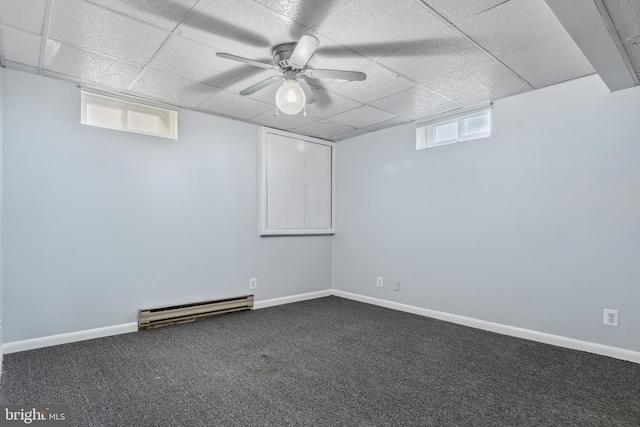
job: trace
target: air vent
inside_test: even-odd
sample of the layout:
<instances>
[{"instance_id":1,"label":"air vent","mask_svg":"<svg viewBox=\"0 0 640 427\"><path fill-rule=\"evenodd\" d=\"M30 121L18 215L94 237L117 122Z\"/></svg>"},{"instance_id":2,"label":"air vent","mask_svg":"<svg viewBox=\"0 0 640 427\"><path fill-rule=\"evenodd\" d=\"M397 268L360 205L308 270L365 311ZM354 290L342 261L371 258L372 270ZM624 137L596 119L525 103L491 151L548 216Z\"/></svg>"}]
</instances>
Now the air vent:
<instances>
[{"instance_id":1,"label":"air vent","mask_svg":"<svg viewBox=\"0 0 640 427\"><path fill-rule=\"evenodd\" d=\"M173 324L193 321L202 318L214 316L227 313L251 309L253 306L253 295L249 295L241 297L176 305L144 309L140 309L139 314L139 329L146 329Z\"/></svg>"}]
</instances>

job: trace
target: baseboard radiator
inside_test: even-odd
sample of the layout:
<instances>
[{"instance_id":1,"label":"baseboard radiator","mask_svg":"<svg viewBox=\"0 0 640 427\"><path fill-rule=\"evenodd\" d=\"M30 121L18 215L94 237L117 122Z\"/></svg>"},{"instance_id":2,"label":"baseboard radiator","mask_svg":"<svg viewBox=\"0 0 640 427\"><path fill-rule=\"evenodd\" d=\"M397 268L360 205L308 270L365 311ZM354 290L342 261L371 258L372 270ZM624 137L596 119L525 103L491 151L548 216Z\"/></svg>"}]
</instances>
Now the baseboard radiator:
<instances>
[{"instance_id":1,"label":"baseboard radiator","mask_svg":"<svg viewBox=\"0 0 640 427\"><path fill-rule=\"evenodd\" d=\"M139 330L146 329L173 324L193 321L202 318L214 316L226 313L252 309L253 305L253 295L249 295L241 297L176 305L144 309L140 309L138 325Z\"/></svg>"}]
</instances>

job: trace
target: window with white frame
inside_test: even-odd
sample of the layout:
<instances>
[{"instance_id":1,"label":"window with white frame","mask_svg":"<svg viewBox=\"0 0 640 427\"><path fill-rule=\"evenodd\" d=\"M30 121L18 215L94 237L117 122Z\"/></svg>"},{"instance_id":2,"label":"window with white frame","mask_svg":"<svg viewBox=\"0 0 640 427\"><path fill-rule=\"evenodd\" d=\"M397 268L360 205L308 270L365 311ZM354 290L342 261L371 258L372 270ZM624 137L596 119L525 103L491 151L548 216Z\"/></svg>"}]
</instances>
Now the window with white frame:
<instances>
[{"instance_id":1,"label":"window with white frame","mask_svg":"<svg viewBox=\"0 0 640 427\"><path fill-rule=\"evenodd\" d=\"M418 125L416 132L416 150L434 147L443 145L483 138L490 136L491 130L491 108L485 108L470 113L448 117L440 120Z\"/></svg>"},{"instance_id":2,"label":"window with white frame","mask_svg":"<svg viewBox=\"0 0 640 427\"><path fill-rule=\"evenodd\" d=\"M81 123L87 125L149 135L172 139L177 139L178 112L172 109L114 97L82 89L81 94Z\"/></svg>"}]
</instances>

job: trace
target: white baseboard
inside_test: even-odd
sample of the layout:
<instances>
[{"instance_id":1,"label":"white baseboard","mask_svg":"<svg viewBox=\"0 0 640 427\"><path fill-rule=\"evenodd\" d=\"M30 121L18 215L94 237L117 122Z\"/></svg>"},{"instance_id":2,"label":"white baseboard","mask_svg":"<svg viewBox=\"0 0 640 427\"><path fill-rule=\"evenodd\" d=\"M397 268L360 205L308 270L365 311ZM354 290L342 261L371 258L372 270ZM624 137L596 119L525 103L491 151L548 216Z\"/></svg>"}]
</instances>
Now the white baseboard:
<instances>
[{"instance_id":1,"label":"white baseboard","mask_svg":"<svg viewBox=\"0 0 640 427\"><path fill-rule=\"evenodd\" d=\"M380 299L333 289L332 294L336 296L397 310L424 316L479 329L557 346L596 354L632 362L640 363L640 352L570 338L534 331L452 314Z\"/></svg>"},{"instance_id":2,"label":"white baseboard","mask_svg":"<svg viewBox=\"0 0 640 427\"><path fill-rule=\"evenodd\" d=\"M329 289L326 290L313 292L272 299L254 302L253 309L259 309L281 305L286 304L308 300L329 296L333 295L333 290Z\"/></svg>"},{"instance_id":3,"label":"white baseboard","mask_svg":"<svg viewBox=\"0 0 640 427\"><path fill-rule=\"evenodd\" d=\"M2 346L2 353L7 354L35 349L45 347L98 338L138 331L138 324L134 322L125 324L80 331L49 336L13 342L5 343Z\"/></svg>"},{"instance_id":4,"label":"white baseboard","mask_svg":"<svg viewBox=\"0 0 640 427\"><path fill-rule=\"evenodd\" d=\"M116 335L125 333L136 332L138 329L138 324L134 322L125 324L61 334L20 341L5 343L1 346L2 354L7 354L35 349L51 346ZM285 304L313 299L332 295L332 290L328 289L326 290L260 301L254 302L254 309L260 309Z\"/></svg>"},{"instance_id":5,"label":"white baseboard","mask_svg":"<svg viewBox=\"0 0 640 427\"><path fill-rule=\"evenodd\" d=\"M297 302L334 295L339 297L424 316L479 329L557 346L596 354L633 362L640 363L640 352L539 332L442 312L380 299L333 289L319 291L254 302L254 309L259 309ZM139 330L136 322L44 337L14 342L4 343L1 348L3 354L7 354L51 346L133 332Z\"/></svg>"}]
</instances>

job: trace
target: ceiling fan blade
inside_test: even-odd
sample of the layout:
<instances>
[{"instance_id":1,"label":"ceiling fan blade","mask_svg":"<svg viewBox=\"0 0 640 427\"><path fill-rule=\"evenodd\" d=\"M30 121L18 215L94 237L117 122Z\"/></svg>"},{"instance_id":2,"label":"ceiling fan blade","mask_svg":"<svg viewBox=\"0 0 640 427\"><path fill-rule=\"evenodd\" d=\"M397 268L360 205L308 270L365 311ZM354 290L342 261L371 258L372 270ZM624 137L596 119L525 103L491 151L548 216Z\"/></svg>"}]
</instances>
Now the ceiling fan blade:
<instances>
[{"instance_id":1,"label":"ceiling fan blade","mask_svg":"<svg viewBox=\"0 0 640 427\"><path fill-rule=\"evenodd\" d=\"M255 84L248 88L240 92L240 95L246 96L254 93L275 83L282 80L283 76L272 76L260 82Z\"/></svg>"},{"instance_id":2,"label":"ceiling fan blade","mask_svg":"<svg viewBox=\"0 0 640 427\"><path fill-rule=\"evenodd\" d=\"M319 78L332 79L354 81L362 81L366 79L366 74L361 72L349 71L333 70L315 69L308 69L304 71L304 75L311 78Z\"/></svg>"},{"instance_id":3,"label":"ceiling fan blade","mask_svg":"<svg viewBox=\"0 0 640 427\"><path fill-rule=\"evenodd\" d=\"M299 79L298 81L300 86L302 89L305 95L306 100L306 104L313 104L316 100L316 98L311 88L307 82L303 79Z\"/></svg>"},{"instance_id":4,"label":"ceiling fan blade","mask_svg":"<svg viewBox=\"0 0 640 427\"><path fill-rule=\"evenodd\" d=\"M225 53L219 52L215 54L219 57L236 61L245 63L254 66L269 69L279 69L275 65L266 63L245 58Z\"/></svg>"},{"instance_id":5,"label":"ceiling fan blade","mask_svg":"<svg viewBox=\"0 0 640 427\"><path fill-rule=\"evenodd\" d=\"M304 68L318 47L319 41L316 37L309 35L303 35L293 52L290 58L290 62L297 68Z\"/></svg>"}]
</instances>

